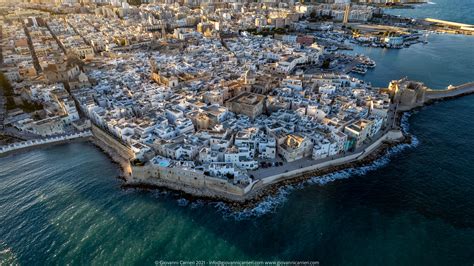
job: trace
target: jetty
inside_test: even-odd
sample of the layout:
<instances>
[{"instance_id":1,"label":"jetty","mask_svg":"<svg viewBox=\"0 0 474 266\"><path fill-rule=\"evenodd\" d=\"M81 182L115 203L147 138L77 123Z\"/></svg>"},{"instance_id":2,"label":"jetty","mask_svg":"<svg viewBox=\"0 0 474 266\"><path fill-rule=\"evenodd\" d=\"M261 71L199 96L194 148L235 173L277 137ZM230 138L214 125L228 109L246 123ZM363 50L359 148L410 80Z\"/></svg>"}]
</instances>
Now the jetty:
<instances>
[{"instance_id":1,"label":"jetty","mask_svg":"<svg viewBox=\"0 0 474 266\"><path fill-rule=\"evenodd\" d=\"M406 78L396 81L392 81L389 85L388 90L393 96L394 101L398 106L398 111L408 111L429 104L433 102L462 96L474 93L474 81L455 86L451 85L444 89L437 90L429 88L420 82L407 80Z\"/></svg>"},{"instance_id":2,"label":"jetty","mask_svg":"<svg viewBox=\"0 0 474 266\"><path fill-rule=\"evenodd\" d=\"M425 97L426 97L425 101L442 100L442 99L458 97L464 95L474 93L474 82L469 82L458 86L454 86L450 85L447 89L443 90L439 90L427 89Z\"/></svg>"}]
</instances>

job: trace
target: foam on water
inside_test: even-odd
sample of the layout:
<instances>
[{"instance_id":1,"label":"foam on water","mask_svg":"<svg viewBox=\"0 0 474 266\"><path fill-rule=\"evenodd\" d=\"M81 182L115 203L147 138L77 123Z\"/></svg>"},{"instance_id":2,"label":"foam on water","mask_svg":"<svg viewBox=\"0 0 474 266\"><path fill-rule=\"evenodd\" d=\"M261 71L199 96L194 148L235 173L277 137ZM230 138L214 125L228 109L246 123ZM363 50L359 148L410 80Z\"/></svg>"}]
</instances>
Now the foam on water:
<instances>
[{"instance_id":1,"label":"foam on water","mask_svg":"<svg viewBox=\"0 0 474 266\"><path fill-rule=\"evenodd\" d=\"M181 198L177 200L178 204L178 206L185 207L189 205L189 200L182 198Z\"/></svg>"},{"instance_id":2,"label":"foam on water","mask_svg":"<svg viewBox=\"0 0 474 266\"><path fill-rule=\"evenodd\" d=\"M197 208L202 207L206 204L205 203L203 200L197 200L192 202L191 201L190 207L193 209Z\"/></svg>"}]
</instances>

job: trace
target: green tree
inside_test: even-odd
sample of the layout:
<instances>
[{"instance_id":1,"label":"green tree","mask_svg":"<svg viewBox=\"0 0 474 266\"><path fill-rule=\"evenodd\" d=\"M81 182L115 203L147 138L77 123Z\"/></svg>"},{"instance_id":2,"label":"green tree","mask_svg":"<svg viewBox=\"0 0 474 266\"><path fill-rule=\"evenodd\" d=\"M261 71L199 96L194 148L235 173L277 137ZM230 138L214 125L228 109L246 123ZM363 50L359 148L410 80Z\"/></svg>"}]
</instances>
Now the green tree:
<instances>
[{"instance_id":1,"label":"green tree","mask_svg":"<svg viewBox=\"0 0 474 266\"><path fill-rule=\"evenodd\" d=\"M1 71L0 74L0 88L4 97L6 98L6 109L9 110L13 109L17 106L16 105L13 98L13 88L10 83L8 79L6 77Z\"/></svg>"},{"instance_id":2,"label":"green tree","mask_svg":"<svg viewBox=\"0 0 474 266\"><path fill-rule=\"evenodd\" d=\"M328 69L330 65L330 59L325 59L322 64L322 68L324 69Z\"/></svg>"},{"instance_id":3,"label":"green tree","mask_svg":"<svg viewBox=\"0 0 474 266\"><path fill-rule=\"evenodd\" d=\"M6 76L1 72L0 73L0 91L1 89L3 95L6 99L6 106L5 106L7 110L11 110L17 108L21 108L24 112L28 113L43 109L43 108L42 104L36 103L32 103L26 102L21 105L17 105L14 100L14 93L13 88L10 83Z\"/></svg>"},{"instance_id":4,"label":"green tree","mask_svg":"<svg viewBox=\"0 0 474 266\"><path fill-rule=\"evenodd\" d=\"M134 5L137 6L141 5L142 1L140 0L129 0L127 1L130 5Z\"/></svg>"}]
</instances>

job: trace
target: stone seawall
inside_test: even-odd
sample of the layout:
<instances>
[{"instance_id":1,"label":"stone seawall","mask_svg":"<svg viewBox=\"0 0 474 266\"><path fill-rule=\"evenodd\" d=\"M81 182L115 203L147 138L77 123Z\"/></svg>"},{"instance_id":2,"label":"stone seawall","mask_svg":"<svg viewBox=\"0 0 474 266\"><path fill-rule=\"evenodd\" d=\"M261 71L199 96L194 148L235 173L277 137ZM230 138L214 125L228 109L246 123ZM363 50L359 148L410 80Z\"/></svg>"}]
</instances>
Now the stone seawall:
<instances>
[{"instance_id":1,"label":"stone seawall","mask_svg":"<svg viewBox=\"0 0 474 266\"><path fill-rule=\"evenodd\" d=\"M423 99L418 101L414 101L414 103L407 105L401 105L398 107L398 111L403 112L412 110L432 103L438 101L456 98L474 93L474 82L470 82L457 86L450 86L446 89L441 90L427 89L424 91L424 95Z\"/></svg>"},{"instance_id":2,"label":"stone seawall","mask_svg":"<svg viewBox=\"0 0 474 266\"><path fill-rule=\"evenodd\" d=\"M398 130L393 130L388 132L364 150L358 153L357 153L343 157L337 159L331 160L299 169L267 177L262 179L262 185L272 184L280 182L309 172L313 172L324 168L342 165L363 159L369 155L386 141L397 141L404 138L403 133Z\"/></svg>"},{"instance_id":3,"label":"stone seawall","mask_svg":"<svg viewBox=\"0 0 474 266\"><path fill-rule=\"evenodd\" d=\"M110 156L113 161L117 163L122 167L124 173L125 186L151 186L162 187L187 193L196 196L200 196L210 198L218 198L236 201L241 200L246 192L248 192L249 188L231 184L222 179L210 177L191 169L186 169L179 167L167 168L154 165L138 166L132 166L129 162L135 158L133 151L127 146L120 142L113 136L99 127L92 125L92 132L95 138L94 143Z\"/></svg>"},{"instance_id":4,"label":"stone seawall","mask_svg":"<svg viewBox=\"0 0 474 266\"><path fill-rule=\"evenodd\" d=\"M210 198L217 198L229 201L244 202L249 201L259 196L260 192L273 185L322 170L364 161L368 156L372 155L386 142L397 142L405 138L403 134L400 130L391 130L365 149L360 152L336 159L320 163L299 169L267 177L253 182L246 186L242 186L231 184L224 180L207 176L197 171L176 167L171 168L156 166L158 165L132 166L132 175L127 180L127 186L152 186L163 187L185 192L194 196Z\"/></svg>"},{"instance_id":5,"label":"stone seawall","mask_svg":"<svg viewBox=\"0 0 474 266\"><path fill-rule=\"evenodd\" d=\"M250 185L246 186L236 185L230 183L225 180L207 176L200 172L189 169L178 167L174 167L170 168L166 167L162 167L155 165L146 165L144 166L131 166L132 174L126 181L129 186L151 185L161 187L182 191L191 195L212 198L218 198L236 201L242 201L245 194L249 191Z\"/></svg>"},{"instance_id":6,"label":"stone seawall","mask_svg":"<svg viewBox=\"0 0 474 266\"><path fill-rule=\"evenodd\" d=\"M425 96L426 102L459 97L465 95L474 93L474 82L471 82L455 87L449 87L448 89L442 90L431 90L431 89L426 91Z\"/></svg>"},{"instance_id":7,"label":"stone seawall","mask_svg":"<svg viewBox=\"0 0 474 266\"><path fill-rule=\"evenodd\" d=\"M98 127L92 124L92 133L94 137L93 143L106 153L112 160L120 165L123 171L125 177L131 175L130 160L135 158L133 151L127 146L117 140L109 133Z\"/></svg>"}]
</instances>

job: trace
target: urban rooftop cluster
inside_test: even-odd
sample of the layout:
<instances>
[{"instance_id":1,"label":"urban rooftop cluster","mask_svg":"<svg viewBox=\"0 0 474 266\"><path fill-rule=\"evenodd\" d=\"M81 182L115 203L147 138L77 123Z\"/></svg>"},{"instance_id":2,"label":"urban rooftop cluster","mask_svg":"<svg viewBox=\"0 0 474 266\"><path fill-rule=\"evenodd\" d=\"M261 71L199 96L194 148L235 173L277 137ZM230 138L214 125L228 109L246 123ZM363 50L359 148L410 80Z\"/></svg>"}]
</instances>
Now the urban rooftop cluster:
<instances>
[{"instance_id":1,"label":"urban rooftop cluster","mask_svg":"<svg viewBox=\"0 0 474 266\"><path fill-rule=\"evenodd\" d=\"M42 106L41 110L30 113L14 110L9 112L6 123L21 131L46 137L84 130L90 126L88 120L130 148L134 155L133 164L150 165L165 168L177 167L244 186L252 182L262 167L304 160L323 160L357 150L381 136L389 123L391 103L389 94L343 72L306 71L324 66L329 55L324 47L317 42L315 36L304 31L309 24L301 18L332 16L336 21L343 20L346 5L340 1L332 4L310 5L289 2L267 3L211 3L203 5L199 1L182 5L175 3L156 3L133 7L119 1L76 6L74 2L62 3L65 7L83 11L51 16L46 12L26 8L27 4L5 15L2 30L2 71L13 86L16 102L32 102ZM367 21L380 10L372 6L354 5L347 17L353 21ZM36 8L49 9L48 5L39 4Z\"/></svg>"},{"instance_id":2,"label":"urban rooftop cluster","mask_svg":"<svg viewBox=\"0 0 474 266\"><path fill-rule=\"evenodd\" d=\"M318 61L319 49L314 45L305 49L268 38L262 38L249 35L239 36L224 40L206 38L196 32L191 36L193 45L177 51L124 53L120 58L105 59L87 73L94 86L75 90L73 94L83 112L96 124L131 147L139 163L166 163L188 162L188 167L215 177L232 178L234 182L247 184L250 180L249 172L260 167L262 162L275 161L290 162L308 157L316 160L336 155L356 149L369 139L380 133L387 119L390 101L389 95L359 80L346 75L330 74L308 75L290 75L295 66Z\"/></svg>"}]
</instances>

